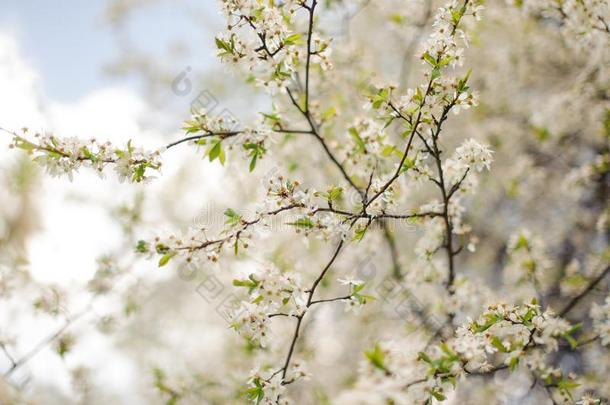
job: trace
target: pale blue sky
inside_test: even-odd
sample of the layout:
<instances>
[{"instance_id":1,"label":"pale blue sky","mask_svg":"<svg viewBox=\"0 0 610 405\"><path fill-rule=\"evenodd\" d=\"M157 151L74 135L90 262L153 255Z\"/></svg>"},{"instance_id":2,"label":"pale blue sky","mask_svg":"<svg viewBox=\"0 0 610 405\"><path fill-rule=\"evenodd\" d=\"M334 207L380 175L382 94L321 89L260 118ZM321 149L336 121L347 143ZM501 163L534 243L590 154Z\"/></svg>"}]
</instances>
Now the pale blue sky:
<instances>
[{"instance_id":1,"label":"pale blue sky","mask_svg":"<svg viewBox=\"0 0 610 405\"><path fill-rule=\"evenodd\" d=\"M7 32L16 37L24 57L41 75L43 88L47 96L58 101L71 102L96 89L110 85L128 86L137 91L137 81L107 77L102 71L103 65L117 55L117 46L111 29L102 22L106 0L0 0L0 32ZM130 36L139 47L161 54L169 42L179 39L194 38L202 46L194 47L198 50L190 56L186 63L196 69L202 69L214 59L210 56L211 43L206 43L205 31L209 36L221 27L216 1L208 0L183 0L162 2L137 14L128 25ZM176 67L177 73L185 66L182 60Z\"/></svg>"}]
</instances>

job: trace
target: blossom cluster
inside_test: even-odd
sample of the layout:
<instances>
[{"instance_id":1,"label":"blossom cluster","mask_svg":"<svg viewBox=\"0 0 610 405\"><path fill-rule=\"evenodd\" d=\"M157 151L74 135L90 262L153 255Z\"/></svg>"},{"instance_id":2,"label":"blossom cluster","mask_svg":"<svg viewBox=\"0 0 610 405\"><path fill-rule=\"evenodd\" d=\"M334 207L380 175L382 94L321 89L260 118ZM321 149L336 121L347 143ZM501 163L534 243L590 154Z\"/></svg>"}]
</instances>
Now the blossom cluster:
<instances>
[{"instance_id":1,"label":"blossom cluster","mask_svg":"<svg viewBox=\"0 0 610 405\"><path fill-rule=\"evenodd\" d=\"M492 153L487 147L472 139L467 139L455 151L453 155L442 163L443 182L447 182L445 194L447 198L446 205L447 216L451 222L451 234L462 235L470 232L470 227L462 222L465 209L462 203L461 197L476 187L477 183L476 172L480 172L485 169L489 169L492 161ZM442 218L437 216L425 219L423 223L424 234L417 243L415 251L419 258L431 258L439 249L445 245L447 236L446 224ZM433 200L420 208L420 211L443 214L445 210L445 202ZM432 174L427 174L428 178L440 184L440 179L435 179Z\"/></svg>"},{"instance_id":2,"label":"blossom cluster","mask_svg":"<svg viewBox=\"0 0 610 405\"><path fill-rule=\"evenodd\" d=\"M347 157L351 160L353 164L362 164L369 169L373 168L377 161L382 160L382 156L389 154L389 149L385 149L392 146L385 143L387 136L382 123L369 118L361 118L350 127L348 131L352 141L351 149L348 150Z\"/></svg>"},{"instance_id":3,"label":"blossom cluster","mask_svg":"<svg viewBox=\"0 0 610 405\"><path fill-rule=\"evenodd\" d=\"M546 247L543 240L526 229L522 229L510 236L507 247L507 253L509 258L505 273L508 282L521 282L525 281L533 283L534 287L545 289L548 283L548 272L551 268L552 264L546 252ZM545 291L539 291L540 294Z\"/></svg>"},{"instance_id":4,"label":"blossom cluster","mask_svg":"<svg viewBox=\"0 0 610 405\"><path fill-rule=\"evenodd\" d=\"M426 372L426 367L417 361L417 352L411 349L411 345L405 343L398 340L380 341L364 353L366 359L361 362L358 371L359 377L351 393L345 397L347 404L352 398L361 401L355 403L393 403L403 405L424 403L429 397L427 390L432 384L427 383L408 386L408 382L416 380Z\"/></svg>"},{"instance_id":5,"label":"blossom cluster","mask_svg":"<svg viewBox=\"0 0 610 405\"><path fill-rule=\"evenodd\" d=\"M567 38L582 43L589 44L596 39L600 39L605 42L608 38L610 33L610 14L607 1L603 0L520 0L522 1L509 0L509 2L514 4L528 13L535 16L540 15L560 21L561 28L565 33Z\"/></svg>"},{"instance_id":6,"label":"blossom cluster","mask_svg":"<svg viewBox=\"0 0 610 405\"><path fill-rule=\"evenodd\" d=\"M269 337L268 325L270 315L282 313L286 316L292 316L301 315L306 308L306 294L298 274L286 272L282 272L274 266L268 266L260 271L249 275L247 279L237 279L232 282L235 286L248 288L249 300L242 302L242 306L236 313L232 323L232 327L248 338L266 347Z\"/></svg>"},{"instance_id":7,"label":"blossom cluster","mask_svg":"<svg viewBox=\"0 0 610 405\"><path fill-rule=\"evenodd\" d=\"M347 276L342 278L336 279L339 283L348 287L350 292L348 296L340 300L346 303L345 308L346 312L351 312L358 313L366 303L374 299L371 295L362 294L362 290L364 289L366 284L363 280L357 279L351 276Z\"/></svg>"},{"instance_id":8,"label":"blossom cluster","mask_svg":"<svg viewBox=\"0 0 610 405\"><path fill-rule=\"evenodd\" d=\"M595 181L595 179L602 178L610 171L610 156L607 152L598 154L595 156L588 162L578 167L572 169L567 175L563 184L566 190L575 190L583 191Z\"/></svg>"},{"instance_id":9,"label":"blossom cluster","mask_svg":"<svg viewBox=\"0 0 610 405\"><path fill-rule=\"evenodd\" d=\"M27 129L23 129L23 136L14 134L11 147L22 149L33 155L34 160L44 167L51 176L59 176L66 175L72 180L75 172L82 167L89 167L95 170L99 175L103 177L105 167L112 163L120 181L141 182L148 179L150 170L159 171L161 167L160 155L162 150L149 151L133 146L130 140L124 149L114 146L109 142L101 143L94 138L86 141L73 137L61 138L49 133L35 133L33 141L26 139Z\"/></svg>"},{"instance_id":10,"label":"blossom cluster","mask_svg":"<svg viewBox=\"0 0 610 405\"><path fill-rule=\"evenodd\" d=\"M250 160L249 170L253 172L258 161L264 157L267 151L267 144L272 138L271 128L263 121L253 127L241 128L240 124L234 117L221 115L211 117L204 108L193 112L190 119L184 122L183 128L192 140L193 145L205 148L204 156L208 157L210 161L217 160L224 165L226 158L225 148L233 149L236 145L240 146L246 158Z\"/></svg>"},{"instance_id":11,"label":"blossom cluster","mask_svg":"<svg viewBox=\"0 0 610 405\"><path fill-rule=\"evenodd\" d=\"M305 56L304 47L305 42L301 34L296 28L296 17L298 10L309 8L304 0L292 0L280 2L268 2L256 0L227 0L222 2L222 9L227 18L227 30L216 37L217 53L222 59L235 63L243 61L248 67L256 83L274 92L285 87L285 83L293 74ZM329 42L317 35L312 35L310 52L311 62L319 64L324 69L331 69Z\"/></svg>"},{"instance_id":12,"label":"blossom cluster","mask_svg":"<svg viewBox=\"0 0 610 405\"><path fill-rule=\"evenodd\" d=\"M607 297L603 305L593 304L591 308L591 317L593 320L593 328L595 332L599 337L601 341L602 345L606 346L610 344L610 297Z\"/></svg>"},{"instance_id":13,"label":"blossom cluster","mask_svg":"<svg viewBox=\"0 0 610 405\"><path fill-rule=\"evenodd\" d=\"M375 200L368 206L367 211L372 214L381 213L386 212L389 207L396 205L398 192L397 190L399 185L393 183L389 185L388 180L381 178L374 178L370 187L370 192L374 195L381 193L379 198Z\"/></svg>"},{"instance_id":14,"label":"blossom cluster","mask_svg":"<svg viewBox=\"0 0 610 405\"><path fill-rule=\"evenodd\" d=\"M304 362L295 360L291 365L289 370L286 373L285 379L281 377L279 372L265 372L257 368L251 371L248 383L249 387L245 392L245 397L258 404L271 405L287 405L293 403L291 399L287 394L285 381L293 382L299 380L307 380L310 375L306 370Z\"/></svg>"},{"instance_id":15,"label":"blossom cluster","mask_svg":"<svg viewBox=\"0 0 610 405\"><path fill-rule=\"evenodd\" d=\"M284 224L291 227L304 236L314 235L323 240L332 240L336 238L346 239L352 227L346 214L332 209L324 210L318 208L318 202L325 200L331 203L340 197L342 188L334 187L325 192L316 192L311 189L303 188L299 180L292 180L280 175L270 177L264 181L266 197L257 209L255 215L250 219L230 208L224 211L225 220L219 237L208 237L208 229L204 227L192 227L180 235L156 236L153 241L140 240L136 247L136 252L150 256L159 255L159 266L164 266L177 256L181 257L187 264L205 261L217 262L224 248L228 248L236 254L242 248L247 249L256 231L265 228L272 228L278 224L273 220L282 213L290 212L292 219Z\"/></svg>"},{"instance_id":16,"label":"blossom cluster","mask_svg":"<svg viewBox=\"0 0 610 405\"><path fill-rule=\"evenodd\" d=\"M464 141L455 151L453 156L443 162L443 170L445 178L449 181L449 187L458 186L461 192L465 192L473 188L476 184L474 176L467 176L467 172L480 172L484 169L489 170L493 159L491 151L484 145L471 138Z\"/></svg>"},{"instance_id":17,"label":"blossom cluster","mask_svg":"<svg viewBox=\"0 0 610 405\"><path fill-rule=\"evenodd\" d=\"M312 211L317 208L314 202L315 191L303 187L299 180L292 180L281 175L268 177L265 182L266 191L265 208L272 209L284 205L294 205L310 209Z\"/></svg>"},{"instance_id":18,"label":"blossom cluster","mask_svg":"<svg viewBox=\"0 0 610 405\"><path fill-rule=\"evenodd\" d=\"M514 371L520 363L525 364L536 376L551 384L559 387L562 395L570 395L570 389L574 388L572 376L565 376L560 368L549 365L546 354L557 351L561 339L573 346L577 345L573 335L578 330L578 326L573 326L563 319L558 317L550 310L542 311L534 299L532 303L516 306L501 304L492 306L475 320L458 328L453 339L419 355L420 360L428 366L428 373L435 381L435 385L429 393L437 399L445 397L445 392L456 380L470 374L478 374L492 372L499 367L490 361L494 358L501 358L503 364Z\"/></svg>"},{"instance_id":19,"label":"blossom cluster","mask_svg":"<svg viewBox=\"0 0 610 405\"><path fill-rule=\"evenodd\" d=\"M67 299L68 299L66 291L53 285L52 287L41 291L39 296L34 300L33 305L36 311L48 314L54 316L64 315L67 307Z\"/></svg>"},{"instance_id":20,"label":"blossom cluster","mask_svg":"<svg viewBox=\"0 0 610 405\"><path fill-rule=\"evenodd\" d=\"M477 21L481 19L481 14L483 6L475 4L473 1L462 2L457 0L453 0L439 9L435 17L433 25L434 31L426 42L420 54L421 58L424 60L431 58L444 65L449 64L453 66L461 66L463 53L463 44L467 44L467 37L465 33L458 25L462 17L466 15L472 15Z\"/></svg>"},{"instance_id":21,"label":"blossom cluster","mask_svg":"<svg viewBox=\"0 0 610 405\"><path fill-rule=\"evenodd\" d=\"M239 237L233 234L226 237L215 239L208 239L205 228L190 228L183 235L176 235L172 234L164 237L156 236L153 241L139 240L135 248L136 252L152 257L155 255L161 256L158 262L159 267L167 265L175 256L182 256L187 264L208 260L212 262L217 262L224 246L239 246L240 237L244 246L244 240L248 239L250 235L245 231L240 233Z\"/></svg>"},{"instance_id":22,"label":"blossom cluster","mask_svg":"<svg viewBox=\"0 0 610 405\"><path fill-rule=\"evenodd\" d=\"M303 188L299 180L291 180L280 175L268 178L265 182L266 186L266 198L262 206L262 210L273 210L281 206L298 207L302 213L298 215L296 219L288 224L294 227L297 232L307 236L313 234L321 239L328 240L338 237L343 239L347 237L350 227L345 216L329 211L319 211L320 197L331 203L341 197L342 188L332 187L326 192L318 192L308 188Z\"/></svg>"},{"instance_id":23,"label":"blossom cluster","mask_svg":"<svg viewBox=\"0 0 610 405\"><path fill-rule=\"evenodd\" d=\"M440 158L437 144L442 125L450 110L457 114L462 110L478 104L477 97L468 87L469 73L462 77L446 76L444 72L448 67L462 65L463 47L467 45L467 33L460 27L464 16L473 16L479 18L482 7L471 1L462 2L452 1L447 6L440 9L435 20L433 33L419 55L428 68L425 74L427 81L414 89L409 89L403 94L393 95L396 89L392 86L378 88L369 97L369 106L378 111L387 126L397 120L401 123L403 137L407 138L407 144L411 146L412 138L416 137L424 144L421 151L413 157L409 157L398 148L390 144L384 144L384 135L379 129L373 128L376 137L368 137L378 142L373 151L379 150L383 158L398 157L405 165L398 170L408 172L410 177L418 184L432 177L427 161L431 158ZM491 160L491 152L474 140L467 140L459 150L456 157L445 162L446 169L455 174L467 164L474 165L477 171L489 167ZM351 133L361 154L368 153L366 140L356 130Z\"/></svg>"}]
</instances>

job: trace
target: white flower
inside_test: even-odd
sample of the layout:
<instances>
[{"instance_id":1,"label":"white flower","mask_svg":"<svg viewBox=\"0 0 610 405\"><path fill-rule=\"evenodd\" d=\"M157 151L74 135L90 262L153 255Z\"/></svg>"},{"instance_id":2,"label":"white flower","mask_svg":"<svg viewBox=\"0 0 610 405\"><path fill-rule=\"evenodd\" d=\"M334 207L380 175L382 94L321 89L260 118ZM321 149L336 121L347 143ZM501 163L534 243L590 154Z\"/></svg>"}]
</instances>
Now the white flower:
<instances>
[{"instance_id":1,"label":"white flower","mask_svg":"<svg viewBox=\"0 0 610 405\"><path fill-rule=\"evenodd\" d=\"M338 278L337 281L343 285L352 286L358 286L364 284L364 281L357 279L350 275L348 275L342 278Z\"/></svg>"},{"instance_id":2,"label":"white flower","mask_svg":"<svg viewBox=\"0 0 610 405\"><path fill-rule=\"evenodd\" d=\"M604 305L599 305L596 303L593 304L590 311L591 318L593 319L593 328L598 336L599 335L601 342L601 344L605 346L610 344L610 296L606 298Z\"/></svg>"},{"instance_id":3,"label":"white flower","mask_svg":"<svg viewBox=\"0 0 610 405\"><path fill-rule=\"evenodd\" d=\"M464 141L456 150L454 159L464 163L468 167L472 168L480 173L484 169L489 170L493 159L491 150L486 147L475 140L471 138Z\"/></svg>"},{"instance_id":4,"label":"white flower","mask_svg":"<svg viewBox=\"0 0 610 405\"><path fill-rule=\"evenodd\" d=\"M262 347L266 347L269 335L268 326L269 321L268 312L264 306L250 303L248 302L242 302L241 307L237 312L233 320L232 325L239 333L244 335L247 338L258 342Z\"/></svg>"},{"instance_id":5,"label":"white flower","mask_svg":"<svg viewBox=\"0 0 610 405\"><path fill-rule=\"evenodd\" d=\"M232 325L238 332L248 338L259 342L265 348L269 339L268 323L271 315L280 313L288 315L300 315L306 310L307 296L305 290L301 285L300 277L297 273L283 272L270 264L244 280L235 280L234 285L248 288L249 300L241 303L241 307L235 315Z\"/></svg>"},{"instance_id":6,"label":"white flower","mask_svg":"<svg viewBox=\"0 0 610 405\"><path fill-rule=\"evenodd\" d=\"M601 400L593 397L589 394L585 394L585 395L581 397L582 398L575 403L578 405L601 405Z\"/></svg>"},{"instance_id":7,"label":"white flower","mask_svg":"<svg viewBox=\"0 0 610 405\"><path fill-rule=\"evenodd\" d=\"M493 353L498 350L489 344L489 343L483 334L473 334L469 328L462 326L456 330L456 337L453 345L453 349L471 363L472 367L478 368L487 364L487 354Z\"/></svg>"},{"instance_id":8,"label":"white flower","mask_svg":"<svg viewBox=\"0 0 610 405\"><path fill-rule=\"evenodd\" d=\"M350 297L349 299L346 299L342 301L346 304L345 307L345 312L353 312L354 314L358 314L362 311L361 310L364 305L361 301L354 297Z\"/></svg>"}]
</instances>

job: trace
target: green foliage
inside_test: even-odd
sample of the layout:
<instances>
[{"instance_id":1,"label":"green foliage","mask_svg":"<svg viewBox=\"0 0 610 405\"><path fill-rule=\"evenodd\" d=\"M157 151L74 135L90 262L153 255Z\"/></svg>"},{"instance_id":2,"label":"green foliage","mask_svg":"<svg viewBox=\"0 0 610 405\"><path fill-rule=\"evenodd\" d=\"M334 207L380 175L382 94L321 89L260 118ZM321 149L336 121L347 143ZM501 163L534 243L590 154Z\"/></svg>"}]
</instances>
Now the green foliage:
<instances>
[{"instance_id":1,"label":"green foliage","mask_svg":"<svg viewBox=\"0 0 610 405\"><path fill-rule=\"evenodd\" d=\"M241 287L245 287L249 289L248 293L252 293L252 291L260 285L260 281L255 278L253 274L249 275L248 279L244 280L234 279L232 283L233 283L234 286Z\"/></svg>"},{"instance_id":2,"label":"green foliage","mask_svg":"<svg viewBox=\"0 0 610 405\"><path fill-rule=\"evenodd\" d=\"M137 253L148 253L150 250L150 245L147 241L143 240L139 240L136 245L135 249Z\"/></svg>"},{"instance_id":3,"label":"green foliage","mask_svg":"<svg viewBox=\"0 0 610 405\"><path fill-rule=\"evenodd\" d=\"M164 405L176 405L180 399L182 395L180 394L174 389L167 384L167 377L165 373L162 369L158 368L153 369L154 384L155 388L163 395L168 397Z\"/></svg>"},{"instance_id":4,"label":"green foliage","mask_svg":"<svg viewBox=\"0 0 610 405\"><path fill-rule=\"evenodd\" d=\"M158 263L158 266L161 267L165 266L171 259L173 257L176 255L176 252L172 251L169 252L164 254L160 259Z\"/></svg>"},{"instance_id":5,"label":"green foliage","mask_svg":"<svg viewBox=\"0 0 610 405\"><path fill-rule=\"evenodd\" d=\"M368 226L364 225L360 225L358 226L357 226L354 232L354 236L353 239L355 241L361 241L364 237L368 229Z\"/></svg>"},{"instance_id":6,"label":"green foliage","mask_svg":"<svg viewBox=\"0 0 610 405\"><path fill-rule=\"evenodd\" d=\"M249 388L244 392L244 396L248 399L254 402L258 405L264 397L264 393L263 384L260 378L255 378L253 381L254 386Z\"/></svg>"},{"instance_id":7,"label":"green foliage","mask_svg":"<svg viewBox=\"0 0 610 405\"><path fill-rule=\"evenodd\" d=\"M222 146L222 141L223 140L219 139L211 146L207 152L208 157L210 162L212 162L217 159L219 160L222 165L224 165L226 158L225 153Z\"/></svg>"},{"instance_id":8,"label":"green foliage","mask_svg":"<svg viewBox=\"0 0 610 405\"><path fill-rule=\"evenodd\" d=\"M341 199L343 194L343 188L341 187L333 186L330 188L325 192L316 192L315 195L318 196L325 198L329 203L336 201Z\"/></svg>"},{"instance_id":9,"label":"green foliage","mask_svg":"<svg viewBox=\"0 0 610 405\"><path fill-rule=\"evenodd\" d=\"M373 349L369 351L365 351L364 353L366 357L371 363L375 367L379 369L387 372L385 365L385 353L381 348L379 344L376 344Z\"/></svg>"},{"instance_id":10,"label":"green foliage","mask_svg":"<svg viewBox=\"0 0 610 405\"><path fill-rule=\"evenodd\" d=\"M301 44L303 43L302 38L301 40L302 35L298 33L290 35L288 37L284 38L283 43L286 45L294 45Z\"/></svg>"},{"instance_id":11,"label":"green foliage","mask_svg":"<svg viewBox=\"0 0 610 405\"><path fill-rule=\"evenodd\" d=\"M64 334L58 338L55 344L55 349L59 356L63 358L68 353L72 350L75 342L73 336L69 334Z\"/></svg>"},{"instance_id":12,"label":"green foliage","mask_svg":"<svg viewBox=\"0 0 610 405\"><path fill-rule=\"evenodd\" d=\"M263 157L266 151L265 145L262 142L258 143L247 143L242 146L248 151L248 155L250 158L249 171L251 172L255 169L256 165L258 159Z\"/></svg>"},{"instance_id":13,"label":"green foliage","mask_svg":"<svg viewBox=\"0 0 610 405\"><path fill-rule=\"evenodd\" d=\"M226 216L225 224L231 226L232 226L236 225L240 223L242 219L242 215L238 214L234 209L228 208L224 211L225 218Z\"/></svg>"},{"instance_id":14,"label":"green foliage","mask_svg":"<svg viewBox=\"0 0 610 405\"><path fill-rule=\"evenodd\" d=\"M355 127L351 127L348 131L351 136L355 142L359 153L366 153L366 148L365 144L363 140L360 136L358 131Z\"/></svg>"},{"instance_id":15,"label":"green foliage","mask_svg":"<svg viewBox=\"0 0 610 405\"><path fill-rule=\"evenodd\" d=\"M575 339L574 334L582 328L582 323L578 323L573 326L568 330L561 335L561 337L565 339L573 350L577 348L578 344L577 340Z\"/></svg>"},{"instance_id":16,"label":"green foliage","mask_svg":"<svg viewBox=\"0 0 610 405\"><path fill-rule=\"evenodd\" d=\"M354 285L352 287L351 297L355 298L359 303L363 305L367 303L368 301L376 299L373 296L359 293L365 288L365 284L363 282L362 284Z\"/></svg>"},{"instance_id":17,"label":"green foliage","mask_svg":"<svg viewBox=\"0 0 610 405\"><path fill-rule=\"evenodd\" d=\"M533 134L538 141L543 142L549 139L551 135L549 129L545 127L541 127L535 126L532 129Z\"/></svg>"},{"instance_id":18,"label":"green foliage","mask_svg":"<svg viewBox=\"0 0 610 405\"><path fill-rule=\"evenodd\" d=\"M311 229L315 227L315 223L308 217L303 217L298 219L294 222L287 224L303 229Z\"/></svg>"},{"instance_id":19,"label":"green foliage","mask_svg":"<svg viewBox=\"0 0 610 405\"><path fill-rule=\"evenodd\" d=\"M383 89L380 89L374 94L368 97L371 103L371 104L374 109L378 109L382 106L388 103L388 102L390 98L390 90L386 88L381 88Z\"/></svg>"},{"instance_id":20,"label":"green foliage","mask_svg":"<svg viewBox=\"0 0 610 405\"><path fill-rule=\"evenodd\" d=\"M219 51L218 55L222 57L224 56L233 55L235 54L235 36L231 35L230 39L227 41L217 37L215 39L215 43Z\"/></svg>"}]
</instances>

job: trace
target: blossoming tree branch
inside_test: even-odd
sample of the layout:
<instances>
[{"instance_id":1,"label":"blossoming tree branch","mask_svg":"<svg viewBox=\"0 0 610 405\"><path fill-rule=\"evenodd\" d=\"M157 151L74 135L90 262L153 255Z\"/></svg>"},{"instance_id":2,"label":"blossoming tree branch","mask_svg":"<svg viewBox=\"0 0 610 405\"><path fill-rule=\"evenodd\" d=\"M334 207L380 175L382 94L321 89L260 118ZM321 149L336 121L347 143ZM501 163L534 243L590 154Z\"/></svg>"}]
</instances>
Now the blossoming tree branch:
<instances>
[{"instance_id":1,"label":"blossoming tree branch","mask_svg":"<svg viewBox=\"0 0 610 405\"><path fill-rule=\"evenodd\" d=\"M239 71L246 81L269 93L273 102L256 123L242 128L229 119L198 109L183 125L185 136L157 150L144 150L131 141L122 147L94 139L65 138L49 133L11 132L13 148L24 150L51 175L71 177L83 167L105 176L112 169L121 180L138 183L151 181L161 172L163 156L178 147L193 147L209 161L223 164L240 152L243 171L254 177L261 162L281 157L277 139L298 139L324 161L324 168L302 159L300 166L324 179L323 187L315 187L297 178L278 161L279 171L263 179L264 196L254 213L246 214L238 207L226 208L224 228L216 236L196 226L187 232L138 240L135 250L161 267L171 264L205 269L211 263L220 263L221 272L233 272L221 264L231 256L248 255L266 263L232 280L234 289L242 292L230 326L259 353L254 370L244 380L238 396L259 404L303 403L299 398L320 370L305 365L318 345L309 332L321 307L345 306L347 319L377 312L386 298L339 260L372 250L390 249L387 274L423 304L416 313L418 341L409 340L402 321L388 324L367 349L350 356L361 356L360 366L335 403L430 404L464 397L482 381L491 386L495 374L522 376L528 385L525 396L540 390L548 403L601 404L610 392L603 374L610 368L607 347L610 342L610 299L607 288L610 269L608 191L610 116L606 96L591 109L606 112L593 147L595 159L570 173L571 184L585 184L602 207L598 214L595 242L580 244L562 264L551 261L543 236L530 232L525 221L508 234L509 225L500 224L502 245L492 262L505 269L514 292L494 292L498 280L470 278L469 267L493 232L470 225L478 210L486 210L488 225L496 214L506 222L520 221L519 214L506 214L501 203L495 204L489 178L513 176L506 167L516 167L522 144L509 153L502 143L512 143L510 131L505 129L493 143L502 149L494 152L473 127L481 125L475 114L499 116L507 111L484 99L481 108L474 78L488 74L479 55L472 63L466 56L478 50L467 50L481 28L484 7L479 0L451 0L435 8L430 1L417 2L425 20L414 25L424 39L412 48L422 68L415 87L369 82L359 88L354 82L345 96L339 83L351 66L333 64L333 42L320 26L325 12L330 12L335 2L314 0L222 0L221 5L227 29L215 38L219 58ZM516 1L507 6L524 20L532 19L560 29L563 38L577 53L594 46L607 57L609 32L607 2L550 0L541 2ZM261 230L273 228L279 219L303 239L324 241L327 248L311 257L291 257L304 263L299 269L276 265L271 257L257 256L256 239ZM588 349L602 357L606 368L567 367L560 359L567 352L589 362ZM183 394L158 382L159 390L172 401L179 401ZM493 98L495 81L478 80L486 97ZM527 125L540 139L550 137L548 127ZM599 63L577 79L585 82L603 68ZM417 237L413 242L398 231L401 226L412 228ZM349 102L343 110L332 104L342 97ZM588 304L591 309L575 319L572 314ZM534 165L521 172L534 177ZM492 169L499 157L502 171ZM499 7L489 5L494 19ZM578 271L586 256L586 271ZM364 321L357 326L371 333ZM491 117L485 127L493 133ZM425 30L431 15L431 33ZM588 100L597 97L590 88ZM560 276L550 274L561 267Z\"/></svg>"}]
</instances>

